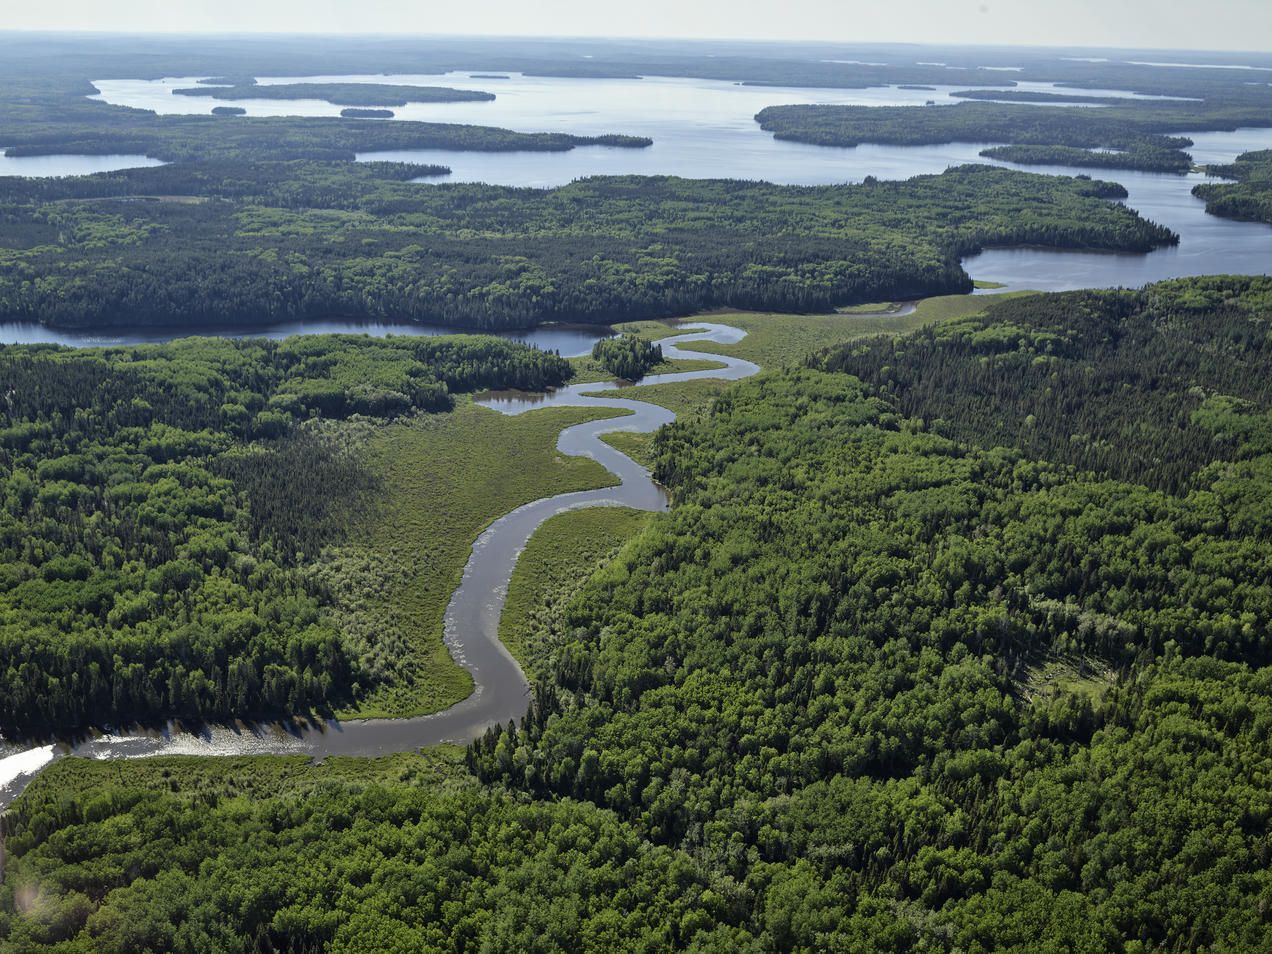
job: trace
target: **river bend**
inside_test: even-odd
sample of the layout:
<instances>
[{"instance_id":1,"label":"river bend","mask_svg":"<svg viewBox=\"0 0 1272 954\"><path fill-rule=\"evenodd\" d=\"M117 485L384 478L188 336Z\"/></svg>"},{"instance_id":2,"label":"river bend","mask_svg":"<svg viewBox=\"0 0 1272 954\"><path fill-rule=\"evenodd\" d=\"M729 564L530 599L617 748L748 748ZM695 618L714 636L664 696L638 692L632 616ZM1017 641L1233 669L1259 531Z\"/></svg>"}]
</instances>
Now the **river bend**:
<instances>
[{"instance_id":1,"label":"river bend","mask_svg":"<svg viewBox=\"0 0 1272 954\"><path fill-rule=\"evenodd\" d=\"M445 742L467 743L493 725L519 720L528 709L530 687L524 673L497 636L508 585L518 559L533 532L550 517L574 509L599 506L625 506L648 511L666 511L668 498L646 469L601 439L601 435L617 431L651 432L674 420L675 414L657 405L620 396L624 386L613 381L569 386L542 393L496 392L478 399L479 403L510 416L555 406L618 408L630 412L625 416L576 424L561 431L556 447L565 455L593 457L619 480L615 486L561 494L531 502L497 519L479 536L445 614L445 642L454 660L472 674L475 689L466 699L439 713L415 718L356 720L313 723L210 725L192 733L171 725L166 730L97 735L77 742L19 746L0 742L0 810L9 804L44 766L66 754L105 759L177 754L212 756L275 754L379 756ZM661 341L667 359L703 359L719 363L719 368L647 376L641 384L659 384L703 379L736 380L758 373L758 365L735 357L697 352L681 347L696 342L737 343L746 333L729 325L692 321L694 331Z\"/></svg>"}]
</instances>

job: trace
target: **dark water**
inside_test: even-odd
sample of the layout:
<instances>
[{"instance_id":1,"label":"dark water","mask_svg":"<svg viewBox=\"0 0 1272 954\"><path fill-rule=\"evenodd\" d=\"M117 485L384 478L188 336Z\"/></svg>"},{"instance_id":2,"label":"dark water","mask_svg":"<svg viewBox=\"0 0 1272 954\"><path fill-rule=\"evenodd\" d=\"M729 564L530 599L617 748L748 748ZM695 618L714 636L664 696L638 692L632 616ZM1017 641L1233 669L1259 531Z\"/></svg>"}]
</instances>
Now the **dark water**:
<instances>
[{"instance_id":1,"label":"dark water","mask_svg":"<svg viewBox=\"0 0 1272 954\"><path fill-rule=\"evenodd\" d=\"M212 326L190 326L175 328L136 327L128 328L113 328L106 331L54 329L28 322L0 322L0 344L28 344L49 343L77 347L95 347L160 343L192 336L259 337L277 340L300 334L368 334L375 337L394 336L432 336L462 334L466 330L425 324L361 323L333 319L331 320L289 322L250 332L241 329ZM596 340L613 334L609 328L601 326L561 326L545 325L537 328L499 334L504 337L571 357L589 353Z\"/></svg>"},{"instance_id":2,"label":"dark water","mask_svg":"<svg viewBox=\"0 0 1272 954\"><path fill-rule=\"evenodd\" d=\"M445 642L453 658L472 673L476 690L465 700L436 715L410 719L331 722L315 725L209 726L191 734L170 726L169 731L103 735L73 744L25 745L0 744L0 809L7 805L46 764L65 753L96 758L136 758L163 754L218 755L284 754L377 756L444 742L466 742L481 734L489 725L520 719L527 707L529 687L524 674L498 638L499 621L513 569L530 536L547 518L576 508L602 506L626 506L649 511L665 511L668 499L644 468L599 439L602 434L617 431L650 432L674 420L674 414L656 405L623 397L617 384L611 382L569 386L544 394L494 393L479 402L503 414L519 414L550 406L622 408L630 413L625 417L579 424L563 430L556 445L563 454L593 457L615 475L617 486L564 494L532 502L496 520L475 542L461 583L452 596L445 615ZM722 364L721 368L648 376L643 383L654 384L703 379L736 380L759 372L758 365L737 358L694 352L681 346L698 341L737 342L745 333L729 326L692 321L697 331L662 341L667 358L701 358Z\"/></svg>"}]
</instances>

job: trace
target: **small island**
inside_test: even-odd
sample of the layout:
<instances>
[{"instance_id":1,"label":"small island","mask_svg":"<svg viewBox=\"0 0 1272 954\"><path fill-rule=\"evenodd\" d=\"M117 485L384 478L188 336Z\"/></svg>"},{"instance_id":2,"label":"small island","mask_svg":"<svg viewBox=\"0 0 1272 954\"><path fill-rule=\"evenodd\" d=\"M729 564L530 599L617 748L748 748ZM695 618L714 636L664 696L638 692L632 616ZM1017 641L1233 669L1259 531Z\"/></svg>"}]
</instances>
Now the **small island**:
<instances>
[{"instance_id":1,"label":"small island","mask_svg":"<svg viewBox=\"0 0 1272 954\"><path fill-rule=\"evenodd\" d=\"M387 109L350 107L342 109L340 115L344 118L385 119L390 119L394 118L395 114L392 110Z\"/></svg>"},{"instance_id":2,"label":"small island","mask_svg":"<svg viewBox=\"0 0 1272 954\"><path fill-rule=\"evenodd\" d=\"M470 75L470 79L485 80L507 80L511 78L508 74L483 74L475 73Z\"/></svg>"},{"instance_id":3,"label":"small island","mask_svg":"<svg viewBox=\"0 0 1272 954\"><path fill-rule=\"evenodd\" d=\"M246 108L235 106L216 106L211 109L212 114L218 116L245 116L247 112Z\"/></svg>"},{"instance_id":4,"label":"small island","mask_svg":"<svg viewBox=\"0 0 1272 954\"><path fill-rule=\"evenodd\" d=\"M203 96L227 100L264 99L275 100L321 100L334 105L356 107L401 107L413 103L494 101L495 95L484 91L422 86L369 83L291 83L268 85L260 85L253 81L227 85L203 85L173 90L174 95L191 96Z\"/></svg>"}]
</instances>

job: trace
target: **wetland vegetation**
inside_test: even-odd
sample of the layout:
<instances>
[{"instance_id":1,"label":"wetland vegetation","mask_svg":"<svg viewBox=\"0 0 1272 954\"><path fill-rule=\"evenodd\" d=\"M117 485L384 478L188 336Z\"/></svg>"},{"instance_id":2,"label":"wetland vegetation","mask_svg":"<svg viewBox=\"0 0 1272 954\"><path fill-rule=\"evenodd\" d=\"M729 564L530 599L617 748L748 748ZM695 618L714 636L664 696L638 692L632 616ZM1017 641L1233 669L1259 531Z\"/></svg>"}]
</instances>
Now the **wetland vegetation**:
<instances>
[{"instance_id":1,"label":"wetland vegetation","mask_svg":"<svg viewBox=\"0 0 1272 954\"><path fill-rule=\"evenodd\" d=\"M667 514L605 507L555 515L531 537L512 576L499 635L532 680L530 710L471 743L379 758L56 759L0 819L0 951L501 951L1247 952L1270 938L1272 514L1272 279L1219 276L1107 291L974 297L959 257L1001 243L1143 253L1178 237L1112 201L1128 195L1118 184L969 165L908 181L814 188L618 175L548 190L416 183L447 174L443 164L350 162L372 149L562 150L650 141L365 119L160 116L89 101L91 77L192 75L264 96L251 77L472 72L573 77L692 76L765 87L985 86L949 108L779 106L760 114L766 129L805 143L994 141L992 156L1017 162L1184 173L1190 132L1267 123L1270 92L1234 70L1068 61L1052 52L980 49L931 53L794 48L578 41L429 43L392 38L16 39L0 34L0 140L17 154L145 152L171 165L59 180L0 178L0 317L92 328L118 323L238 325L338 314L496 330L561 319L618 325L621 336L572 361L493 337L206 339L121 348L0 347L0 728L8 735L123 721L321 714L406 717L461 700L474 683L443 645L443 613L481 530L527 501L615 480L597 461L557 451L560 429L622 410L560 406L507 417L473 402L472 393L704 366L660 359L669 319L705 309L747 337L694 347L758 362L765 373L735 384L705 378L622 388L680 416L655 436L616 431L604 439L650 468L672 498ZM1272 223L1267 152L1216 165L1196 193L1216 216ZM909 308L853 305L934 295Z\"/></svg>"},{"instance_id":2,"label":"wetland vegetation","mask_svg":"<svg viewBox=\"0 0 1272 954\"><path fill-rule=\"evenodd\" d=\"M654 445L657 472L675 497L671 513L653 518L605 511L559 517L518 574L507 632L535 679L535 703L523 723L494 730L461 757L452 750L371 762L258 759L56 763L8 813L0 937L18 949L61 943L99 950L289 947L450 949L541 944L552 949L922 949L1014 950L1025 944L1092 950L1257 949L1269 926L1255 899L1267 890L1267 628L1272 592L1266 554L1270 395L1255 368L1266 366L1266 279L1200 279L1144 289L990 300L900 337L854 339L723 390L708 408L659 434ZM1058 388L1088 409L1064 423ZM1159 441L1182 424L1190 440Z\"/></svg>"}]
</instances>

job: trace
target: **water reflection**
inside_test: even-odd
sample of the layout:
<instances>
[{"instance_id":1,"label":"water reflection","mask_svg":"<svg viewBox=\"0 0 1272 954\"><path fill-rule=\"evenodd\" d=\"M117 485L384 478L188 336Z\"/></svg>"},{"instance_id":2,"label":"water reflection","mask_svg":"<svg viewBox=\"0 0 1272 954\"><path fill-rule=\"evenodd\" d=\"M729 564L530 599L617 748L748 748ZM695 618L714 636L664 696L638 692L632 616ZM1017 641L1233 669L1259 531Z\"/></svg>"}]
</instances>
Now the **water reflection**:
<instances>
[{"instance_id":1,"label":"water reflection","mask_svg":"<svg viewBox=\"0 0 1272 954\"><path fill-rule=\"evenodd\" d=\"M1051 291L1096 287L1134 287L1171 278L1212 274L1268 274L1272 269L1272 227L1260 223L1236 221L1206 214L1204 202L1190 194L1194 184L1215 180L1198 173L1178 175L1112 171L1098 175L1122 183L1130 194L1125 203L1146 218L1166 226L1181 235L1180 245L1158 249L1146 255L1025 248L991 249L964 260L964 266L974 279L1003 283L1008 290L1023 288ZM1198 163L1228 162L1239 152L1272 147L1272 130L1240 130L1234 133L1190 133L1196 144L1192 152ZM1037 171L1054 174L1074 174L1077 170L1065 167L1032 167Z\"/></svg>"},{"instance_id":2,"label":"water reflection","mask_svg":"<svg viewBox=\"0 0 1272 954\"><path fill-rule=\"evenodd\" d=\"M35 156L4 156L4 148L0 146L0 176L54 177L84 175L114 171L129 168L163 165L162 161L142 155L114 154L108 155L57 155Z\"/></svg>"},{"instance_id":3,"label":"water reflection","mask_svg":"<svg viewBox=\"0 0 1272 954\"><path fill-rule=\"evenodd\" d=\"M278 340L299 334L365 334L375 337L394 335L409 337L463 334L470 330L433 325L394 323L361 323L335 319L287 322L251 332L235 327L192 325L173 328L139 327L100 329L59 329L28 322L0 322L0 344L55 344L73 347L103 347L159 343L195 336L211 336L236 338L257 337ZM536 328L499 333L503 337L570 357L588 354L596 341L613 333L607 326L544 325Z\"/></svg>"}]
</instances>

